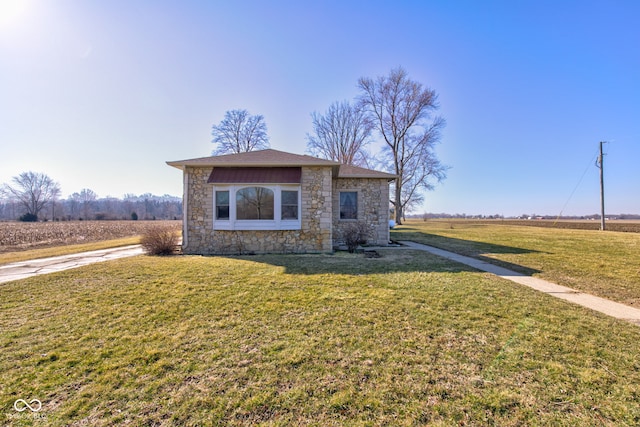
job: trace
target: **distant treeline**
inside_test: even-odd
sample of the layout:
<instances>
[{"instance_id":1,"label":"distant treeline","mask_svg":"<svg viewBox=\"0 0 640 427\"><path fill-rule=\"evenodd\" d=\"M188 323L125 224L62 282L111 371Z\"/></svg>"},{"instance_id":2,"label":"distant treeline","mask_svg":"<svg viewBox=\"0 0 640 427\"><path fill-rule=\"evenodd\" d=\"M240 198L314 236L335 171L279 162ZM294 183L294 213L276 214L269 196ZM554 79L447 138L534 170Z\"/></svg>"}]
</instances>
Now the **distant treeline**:
<instances>
[{"instance_id":1,"label":"distant treeline","mask_svg":"<svg viewBox=\"0 0 640 427\"><path fill-rule=\"evenodd\" d=\"M600 220L601 216L597 214L578 216L561 216L549 215L525 214L518 216L505 217L505 216L499 214L493 215L487 215L477 214L479 215L437 213L425 213L421 214L406 215L408 218L429 219L506 219L547 220ZM613 214L605 216L607 220L640 220L640 214Z\"/></svg>"},{"instance_id":2,"label":"distant treeline","mask_svg":"<svg viewBox=\"0 0 640 427\"><path fill-rule=\"evenodd\" d=\"M39 221L104 220L149 220L160 219L167 220L182 219L182 198L168 195L158 196L150 194L137 195L127 194L121 199L113 197L106 197L102 198L92 197L95 193L88 193L84 190L81 194L76 192L68 198L47 203L46 207L38 216ZM0 220L18 220L24 213L24 208L16 200L0 200Z\"/></svg>"}]
</instances>

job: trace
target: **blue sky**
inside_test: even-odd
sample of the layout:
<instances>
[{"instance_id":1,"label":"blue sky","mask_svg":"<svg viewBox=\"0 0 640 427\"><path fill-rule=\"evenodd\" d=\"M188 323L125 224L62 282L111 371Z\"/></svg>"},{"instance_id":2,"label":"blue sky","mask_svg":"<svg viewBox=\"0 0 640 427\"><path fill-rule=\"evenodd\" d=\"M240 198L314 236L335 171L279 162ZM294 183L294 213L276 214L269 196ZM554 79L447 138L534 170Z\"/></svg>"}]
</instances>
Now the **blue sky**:
<instances>
[{"instance_id":1,"label":"blue sky","mask_svg":"<svg viewBox=\"0 0 640 427\"><path fill-rule=\"evenodd\" d=\"M357 81L361 76L378 77L401 65L411 77L436 91L447 124L436 154L451 167L446 180L429 193L420 211L475 214L590 214L599 212L599 171L594 165L599 140L606 140L605 177L607 213L640 213L640 25L640 1L320 1L0 0L0 183L26 170L46 173L61 184L63 197L88 187L102 197L145 193L182 195L181 172L166 165L164 161L206 156L212 152L211 126L221 121L226 110L245 109L265 117L272 148L304 154L313 111L324 112L333 101L350 100L358 94Z\"/></svg>"}]
</instances>

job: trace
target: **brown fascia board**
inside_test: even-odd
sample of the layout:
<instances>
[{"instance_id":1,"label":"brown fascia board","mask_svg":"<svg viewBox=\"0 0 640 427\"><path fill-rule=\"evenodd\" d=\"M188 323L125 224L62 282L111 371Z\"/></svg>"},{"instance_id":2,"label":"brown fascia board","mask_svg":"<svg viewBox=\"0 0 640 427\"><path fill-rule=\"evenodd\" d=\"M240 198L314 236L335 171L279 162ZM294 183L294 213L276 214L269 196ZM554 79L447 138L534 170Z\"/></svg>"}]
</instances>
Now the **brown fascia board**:
<instances>
[{"instance_id":1,"label":"brown fascia board","mask_svg":"<svg viewBox=\"0 0 640 427\"><path fill-rule=\"evenodd\" d=\"M165 162L169 165L184 170L185 167L249 167L253 166L260 167L305 166L328 166L336 168L341 164L329 160L321 159L306 155L301 155L269 149L245 153L206 157L175 161L171 161Z\"/></svg>"}]
</instances>

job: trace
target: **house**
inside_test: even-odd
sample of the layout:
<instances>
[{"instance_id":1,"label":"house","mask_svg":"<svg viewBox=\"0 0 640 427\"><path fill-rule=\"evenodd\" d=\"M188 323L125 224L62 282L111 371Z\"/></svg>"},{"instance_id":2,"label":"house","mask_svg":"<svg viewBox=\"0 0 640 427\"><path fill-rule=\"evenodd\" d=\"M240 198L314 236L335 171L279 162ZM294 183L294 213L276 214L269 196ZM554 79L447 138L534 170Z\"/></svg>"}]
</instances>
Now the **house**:
<instances>
[{"instance_id":1,"label":"house","mask_svg":"<svg viewBox=\"0 0 640 427\"><path fill-rule=\"evenodd\" d=\"M330 252L341 243L341 230L358 222L366 223L372 231L367 242L385 246L389 241L389 183L395 179L395 175L308 156L268 149L257 151L166 162L183 171L183 252L187 254L280 253Z\"/></svg>"}]
</instances>

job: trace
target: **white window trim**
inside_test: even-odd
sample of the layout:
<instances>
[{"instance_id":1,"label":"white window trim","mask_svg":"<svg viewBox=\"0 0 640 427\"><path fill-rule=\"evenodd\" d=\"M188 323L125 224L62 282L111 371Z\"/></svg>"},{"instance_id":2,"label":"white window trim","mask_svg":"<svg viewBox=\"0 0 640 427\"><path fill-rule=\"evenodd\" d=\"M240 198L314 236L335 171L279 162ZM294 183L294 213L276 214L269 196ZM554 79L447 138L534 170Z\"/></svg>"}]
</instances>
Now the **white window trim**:
<instances>
[{"instance_id":1,"label":"white window trim","mask_svg":"<svg viewBox=\"0 0 640 427\"><path fill-rule=\"evenodd\" d=\"M301 185L271 184L248 184L220 185L213 185L213 210L214 214L213 225L214 230L301 230ZM241 189L247 187L263 187L272 190L274 194L274 220L236 220L236 192ZM298 220L285 220L281 219L282 215L281 191L297 191L298 195ZM216 212L216 199L215 195L216 191L229 191L229 219L221 220L215 218Z\"/></svg>"}]
</instances>

